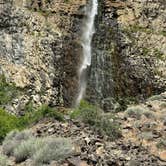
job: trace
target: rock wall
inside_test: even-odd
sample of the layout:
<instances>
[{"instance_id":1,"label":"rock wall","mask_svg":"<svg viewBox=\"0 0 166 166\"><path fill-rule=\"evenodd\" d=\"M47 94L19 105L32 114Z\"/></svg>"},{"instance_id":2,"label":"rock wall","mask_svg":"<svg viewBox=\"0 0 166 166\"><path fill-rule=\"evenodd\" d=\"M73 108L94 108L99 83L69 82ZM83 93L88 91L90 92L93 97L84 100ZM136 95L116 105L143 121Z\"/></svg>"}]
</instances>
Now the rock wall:
<instances>
[{"instance_id":1,"label":"rock wall","mask_svg":"<svg viewBox=\"0 0 166 166\"><path fill-rule=\"evenodd\" d=\"M96 34L93 43L93 56L92 65L89 72L89 80L87 94L87 99L98 104L106 109L111 109L113 100L111 99L116 97L116 100L131 98L143 99L154 94L160 93L166 89L166 12L166 2L163 0L124 0L104 0L100 1L99 14L96 20Z\"/></svg>"},{"instance_id":2,"label":"rock wall","mask_svg":"<svg viewBox=\"0 0 166 166\"><path fill-rule=\"evenodd\" d=\"M84 17L85 17L84 8L88 1L84 0L0 0L0 74L4 74L8 82L12 82L24 92L9 104L13 106L8 108L9 111L15 111L20 110L30 101L37 104L46 103L52 106L64 106L68 107L74 105L75 98L78 91L78 78L77 71L82 58L82 48L80 44L81 26ZM87 99L95 103L99 103L100 106L107 110L111 109L113 105L114 99L117 100L131 98L143 99L153 94L162 92L166 87L166 25L166 5L165 0L155 0L151 1L147 0L99 0L99 13L96 19L96 33L92 41L93 51L92 64L89 70L88 76Z\"/></svg>"},{"instance_id":3,"label":"rock wall","mask_svg":"<svg viewBox=\"0 0 166 166\"><path fill-rule=\"evenodd\" d=\"M81 0L77 1L73 0L69 1L65 0L0 0L0 73L5 75L7 81L13 83L24 91L23 95L20 96L12 101L12 107L10 107L9 111L15 111L20 110L30 101L39 105L42 103L47 103L53 106L72 106L77 90L78 79L77 78L77 71L81 54L81 48L79 40L80 34L80 28L84 14L84 7L86 4L86 0Z\"/></svg>"}]
</instances>

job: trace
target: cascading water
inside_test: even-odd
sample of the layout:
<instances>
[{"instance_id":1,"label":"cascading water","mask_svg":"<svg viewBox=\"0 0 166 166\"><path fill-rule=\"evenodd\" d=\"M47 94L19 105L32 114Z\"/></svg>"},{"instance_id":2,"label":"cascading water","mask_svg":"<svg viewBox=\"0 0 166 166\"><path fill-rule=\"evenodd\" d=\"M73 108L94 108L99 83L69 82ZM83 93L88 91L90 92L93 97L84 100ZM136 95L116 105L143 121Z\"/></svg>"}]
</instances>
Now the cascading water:
<instances>
[{"instance_id":1,"label":"cascading water","mask_svg":"<svg viewBox=\"0 0 166 166\"><path fill-rule=\"evenodd\" d=\"M84 95L86 88L86 73L87 69L91 64L91 44L93 35L95 32L94 24L95 18L96 14L97 16L98 8L98 0L91 0L91 4L86 9L87 16L84 23L82 36L81 38L81 42L83 49L83 60L81 66L80 64L79 75L80 82L79 93L76 102L77 106L79 104Z\"/></svg>"}]
</instances>

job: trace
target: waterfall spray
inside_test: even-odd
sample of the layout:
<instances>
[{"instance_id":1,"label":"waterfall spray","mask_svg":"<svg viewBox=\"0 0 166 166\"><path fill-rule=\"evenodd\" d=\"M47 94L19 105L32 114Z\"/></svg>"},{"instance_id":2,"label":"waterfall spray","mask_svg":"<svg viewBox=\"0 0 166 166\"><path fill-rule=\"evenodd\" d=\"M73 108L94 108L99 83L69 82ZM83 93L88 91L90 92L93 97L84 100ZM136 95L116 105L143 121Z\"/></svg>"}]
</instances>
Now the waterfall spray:
<instances>
[{"instance_id":1,"label":"waterfall spray","mask_svg":"<svg viewBox=\"0 0 166 166\"><path fill-rule=\"evenodd\" d=\"M91 0L91 2L90 6L86 8L87 17L86 18L83 27L83 32L81 38L81 42L83 49L83 60L81 66L80 64L79 75L79 82L80 80L79 87L79 93L77 97L76 104L78 105L83 97L86 89L86 73L87 69L91 64L91 44L93 35L95 32L94 24L95 18L96 14L97 16L98 8L98 0Z\"/></svg>"}]
</instances>

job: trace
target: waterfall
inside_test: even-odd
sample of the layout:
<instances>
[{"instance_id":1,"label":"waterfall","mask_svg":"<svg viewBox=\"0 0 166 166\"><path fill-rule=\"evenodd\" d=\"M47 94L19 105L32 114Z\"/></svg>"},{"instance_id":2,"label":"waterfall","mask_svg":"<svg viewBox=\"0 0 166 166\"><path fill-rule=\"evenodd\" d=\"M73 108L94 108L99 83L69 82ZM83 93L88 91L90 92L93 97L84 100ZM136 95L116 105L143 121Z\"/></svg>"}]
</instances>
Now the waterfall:
<instances>
[{"instance_id":1,"label":"waterfall","mask_svg":"<svg viewBox=\"0 0 166 166\"><path fill-rule=\"evenodd\" d=\"M82 31L81 42L83 50L83 60L80 66L79 71L79 93L77 97L76 104L78 105L83 97L86 89L86 73L87 69L91 64L91 44L93 35L95 32L94 24L95 18L96 14L97 16L98 8L98 0L91 0L91 4L86 8L86 18L83 27Z\"/></svg>"}]
</instances>

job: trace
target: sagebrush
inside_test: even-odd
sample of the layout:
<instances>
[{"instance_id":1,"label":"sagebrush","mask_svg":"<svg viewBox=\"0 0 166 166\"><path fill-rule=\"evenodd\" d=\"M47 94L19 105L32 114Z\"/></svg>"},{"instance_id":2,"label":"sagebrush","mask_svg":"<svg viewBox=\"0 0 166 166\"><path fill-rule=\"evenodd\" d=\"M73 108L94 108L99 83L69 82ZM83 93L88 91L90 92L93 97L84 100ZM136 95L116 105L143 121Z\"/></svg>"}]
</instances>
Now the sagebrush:
<instances>
[{"instance_id":1,"label":"sagebrush","mask_svg":"<svg viewBox=\"0 0 166 166\"><path fill-rule=\"evenodd\" d=\"M50 137L38 138L34 136L33 135L31 131L27 130L19 132L20 131L13 131L7 135L7 136L4 141L2 146L4 154L15 157L15 161L18 163L22 162L28 159L32 159L34 161L34 165L36 166L40 166L44 164L48 164L53 160L61 160L73 154L74 150L72 142L70 138L62 138Z\"/></svg>"}]
</instances>

